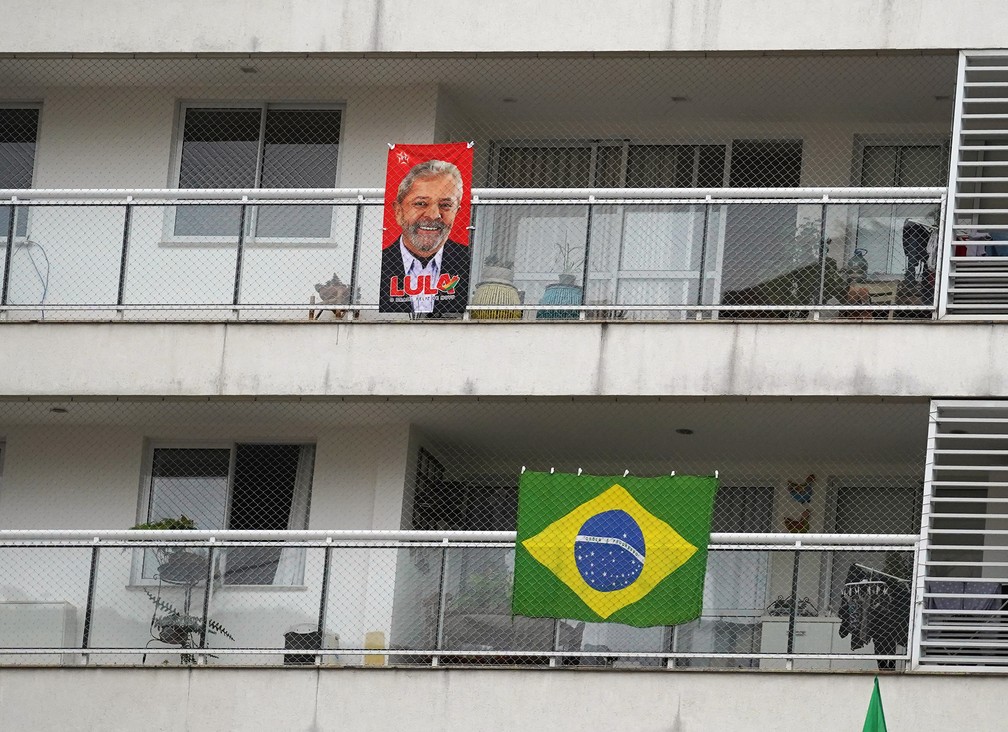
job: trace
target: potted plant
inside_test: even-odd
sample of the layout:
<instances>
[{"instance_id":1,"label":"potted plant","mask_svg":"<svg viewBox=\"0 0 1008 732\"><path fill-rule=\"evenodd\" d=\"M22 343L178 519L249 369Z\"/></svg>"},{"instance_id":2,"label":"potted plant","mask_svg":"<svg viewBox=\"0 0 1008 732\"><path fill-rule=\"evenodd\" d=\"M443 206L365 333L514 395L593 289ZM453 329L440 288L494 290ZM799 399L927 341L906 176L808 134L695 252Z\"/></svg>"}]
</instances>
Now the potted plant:
<instances>
[{"instance_id":1,"label":"potted plant","mask_svg":"<svg viewBox=\"0 0 1008 732\"><path fill-rule=\"evenodd\" d=\"M541 305L583 305L582 277L585 262L582 250L571 245L565 238L564 242L556 245L556 260L558 272L557 282L547 286L540 302ZM537 311L536 319L579 319L578 310L546 310Z\"/></svg>"},{"instance_id":2,"label":"potted plant","mask_svg":"<svg viewBox=\"0 0 1008 732\"><path fill-rule=\"evenodd\" d=\"M158 591L156 595L145 588L145 592L154 605L151 623L151 635L156 640L183 648L195 648L197 639L203 631L204 618L190 614L193 589L207 580L209 557L201 551L190 547L165 544L151 549L158 562L156 577L158 581ZM137 524L131 528L137 530L193 530L197 528L194 520L182 515L177 518L164 518L157 521ZM184 588L184 605L181 611L160 595L163 584L176 585ZM206 622L207 633L220 634L234 641L234 638L220 622L210 619ZM192 654L182 654L181 663L190 664L196 660Z\"/></svg>"},{"instance_id":3,"label":"potted plant","mask_svg":"<svg viewBox=\"0 0 1008 732\"><path fill-rule=\"evenodd\" d=\"M521 296L513 282L514 261L506 260L496 254L492 254L484 259L480 282L474 290L472 305L492 305L513 306L521 303ZM488 320L519 320L522 314L520 310L485 310L472 310L471 317L475 319Z\"/></svg>"}]
</instances>

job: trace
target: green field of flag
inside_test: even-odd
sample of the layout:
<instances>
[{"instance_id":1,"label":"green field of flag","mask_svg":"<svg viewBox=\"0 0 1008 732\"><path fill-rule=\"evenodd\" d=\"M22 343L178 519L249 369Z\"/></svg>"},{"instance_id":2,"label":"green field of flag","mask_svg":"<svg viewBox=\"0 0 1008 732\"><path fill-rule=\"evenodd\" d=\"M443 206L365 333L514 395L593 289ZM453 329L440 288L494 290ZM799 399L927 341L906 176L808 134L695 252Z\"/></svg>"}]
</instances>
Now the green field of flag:
<instances>
[{"instance_id":1,"label":"green field of flag","mask_svg":"<svg viewBox=\"0 0 1008 732\"><path fill-rule=\"evenodd\" d=\"M874 680L874 686L866 716L862 732L887 732L886 724L880 691L878 677L876 676Z\"/></svg>"},{"instance_id":2,"label":"green field of flag","mask_svg":"<svg viewBox=\"0 0 1008 732\"><path fill-rule=\"evenodd\" d=\"M717 488L717 478L706 476L665 476L648 478L524 472L520 484L512 612L516 615L584 620L590 622L614 622L641 627L678 624L697 618L701 613L713 501Z\"/></svg>"}]
</instances>

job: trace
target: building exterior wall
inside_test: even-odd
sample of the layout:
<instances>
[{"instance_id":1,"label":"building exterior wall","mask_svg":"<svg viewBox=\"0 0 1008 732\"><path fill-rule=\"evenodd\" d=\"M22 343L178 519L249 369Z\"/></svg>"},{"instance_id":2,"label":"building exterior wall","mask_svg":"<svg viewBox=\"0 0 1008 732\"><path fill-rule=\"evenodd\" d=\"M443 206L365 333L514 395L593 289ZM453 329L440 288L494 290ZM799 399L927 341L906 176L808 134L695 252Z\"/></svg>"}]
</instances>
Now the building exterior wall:
<instances>
[{"instance_id":1,"label":"building exterior wall","mask_svg":"<svg viewBox=\"0 0 1008 732\"><path fill-rule=\"evenodd\" d=\"M480 729L489 732L528 727L532 719L536 728L573 732L585 729L636 729L645 732L713 732L721 730L848 730L862 727L872 688L872 676L860 674L755 674L651 671L616 673L554 670L530 672L508 670L234 669L175 669L0 669L0 723L6 729L129 730L143 728L173 732L229 729L410 730ZM1006 709L1002 677L979 676L885 675L880 680L887 724L891 729L914 730L962 729L1000 730ZM45 702L37 690L47 689Z\"/></svg>"},{"instance_id":2,"label":"building exterior wall","mask_svg":"<svg viewBox=\"0 0 1008 732\"><path fill-rule=\"evenodd\" d=\"M11 323L4 326L6 348L0 354L0 394L28 396L391 396L788 396L995 396L1008 390L1003 364L1008 360L1008 337L998 325L975 323L691 323L617 324L569 323L435 323L420 327L407 323L308 323L242 324ZM451 358L433 358L428 350L432 331L442 344L450 344Z\"/></svg>"},{"instance_id":3,"label":"building exterior wall","mask_svg":"<svg viewBox=\"0 0 1008 732\"><path fill-rule=\"evenodd\" d=\"M464 52L617 51L653 52L672 51L968 48L997 47L1003 40L999 25L988 21L1000 11L998 0L973 0L952 6L937 0L869 0L840 4L827 1L777 0L753 3L742 0L648 0L629 13L618 4L596 0L590 3L562 2L545 7L530 0L475 10L464 2L443 2L419 15L407 0L354 0L336 5L306 2L253 4L235 0L207 5L190 1L154 7L139 6L120 0L108 0L98 8L82 0L69 3L12 0L0 47L11 53L268 53Z\"/></svg>"}]
</instances>

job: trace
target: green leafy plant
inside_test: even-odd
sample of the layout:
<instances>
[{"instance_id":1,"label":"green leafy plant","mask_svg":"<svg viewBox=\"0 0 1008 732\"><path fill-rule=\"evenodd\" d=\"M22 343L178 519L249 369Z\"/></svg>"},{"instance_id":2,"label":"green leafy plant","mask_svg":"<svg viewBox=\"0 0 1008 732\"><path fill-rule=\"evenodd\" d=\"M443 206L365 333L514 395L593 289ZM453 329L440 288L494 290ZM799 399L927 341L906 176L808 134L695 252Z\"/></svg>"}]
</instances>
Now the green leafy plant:
<instances>
[{"instance_id":1,"label":"green leafy plant","mask_svg":"<svg viewBox=\"0 0 1008 732\"><path fill-rule=\"evenodd\" d=\"M200 633L202 629L203 619L197 616L182 613L170 602L159 596L154 595L147 589L143 590L154 604L163 614L154 620L154 626L159 629L159 633L163 641L188 647L192 647L193 635ZM235 639L225 627L218 621L210 619L207 624L207 631L212 634L220 634L234 641Z\"/></svg>"},{"instance_id":2,"label":"green leafy plant","mask_svg":"<svg viewBox=\"0 0 1008 732\"><path fill-rule=\"evenodd\" d=\"M164 518L154 522L142 523L134 525L130 530L196 530L196 526L195 521L183 515L178 518Z\"/></svg>"},{"instance_id":3,"label":"green leafy plant","mask_svg":"<svg viewBox=\"0 0 1008 732\"><path fill-rule=\"evenodd\" d=\"M155 531L178 530L197 530L196 522L183 514L176 518L162 518L156 521L135 524L130 530L148 530ZM177 555L189 551L188 547L180 546L167 546L163 545L151 548L160 566L164 565Z\"/></svg>"}]
</instances>

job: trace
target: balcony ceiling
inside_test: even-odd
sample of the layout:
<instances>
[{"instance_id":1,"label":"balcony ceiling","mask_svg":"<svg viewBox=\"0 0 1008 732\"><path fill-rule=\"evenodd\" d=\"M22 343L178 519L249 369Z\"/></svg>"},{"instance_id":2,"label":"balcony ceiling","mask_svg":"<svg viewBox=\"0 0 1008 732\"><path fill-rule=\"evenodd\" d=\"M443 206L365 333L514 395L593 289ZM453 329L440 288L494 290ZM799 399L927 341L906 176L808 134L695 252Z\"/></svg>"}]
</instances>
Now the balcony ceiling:
<instances>
[{"instance_id":1,"label":"balcony ceiling","mask_svg":"<svg viewBox=\"0 0 1008 732\"><path fill-rule=\"evenodd\" d=\"M603 120L609 118L760 121L819 120L826 122L852 117L864 120L949 123L956 76L956 56L952 54L916 55L600 57L360 58L90 58L0 59L0 90L22 96L49 87L165 87L180 98L204 92L226 98L250 95L268 98L339 98L348 88L436 85L462 119L527 120Z\"/></svg>"},{"instance_id":2,"label":"balcony ceiling","mask_svg":"<svg viewBox=\"0 0 1008 732\"><path fill-rule=\"evenodd\" d=\"M157 401L7 402L0 404L0 428L9 430L20 425L56 428L121 428L154 439L314 439L325 431L411 424L428 444L437 445L447 456L455 452L483 466L512 461L541 468L545 459L558 467L591 469L592 462L625 461L625 469L652 471L722 469L730 465L774 462L800 466L855 463L861 466L920 461L926 441L928 402L920 400L761 399L757 400L557 400L360 400L338 401Z\"/></svg>"}]
</instances>

